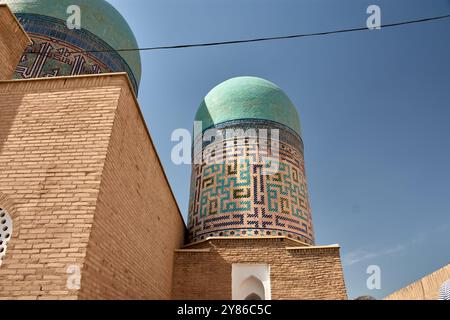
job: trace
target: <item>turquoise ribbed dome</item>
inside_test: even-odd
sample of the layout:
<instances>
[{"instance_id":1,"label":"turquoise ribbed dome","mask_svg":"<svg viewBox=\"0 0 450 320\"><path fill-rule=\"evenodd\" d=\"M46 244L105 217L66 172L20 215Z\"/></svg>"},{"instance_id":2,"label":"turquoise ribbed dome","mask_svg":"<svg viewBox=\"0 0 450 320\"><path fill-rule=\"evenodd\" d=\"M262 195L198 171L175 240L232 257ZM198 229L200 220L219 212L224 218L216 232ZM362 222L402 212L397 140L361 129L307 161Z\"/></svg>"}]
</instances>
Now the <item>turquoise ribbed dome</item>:
<instances>
[{"instance_id":1,"label":"turquoise ribbed dome","mask_svg":"<svg viewBox=\"0 0 450 320\"><path fill-rule=\"evenodd\" d=\"M137 42L133 33L127 22L117 10L110 4L106 1L102 0L0 0L0 3L8 5L14 13L27 14L37 14L51 17L66 21L69 16L67 13L67 8L72 5L76 5L80 7L81 11L81 27L86 30L94 34L110 45L114 49L121 49L138 48ZM141 62L139 52L119 52L131 69L138 83L140 82L141 74Z\"/></svg>"},{"instance_id":2,"label":"turquoise ribbed dome","mask_svg":"<svg viewBox=\"0 0 450 320\"><path fill-rule=\"evenodd\" d=\"M282 124L290 128L301 136L301 127L298 113L294 105L285 93L276 85L266 80L255 77L237 77L226 81L213 88L205 98L200 106L196 115L195 120L204 122L202 126L204 130L218 124L229 121L243 119L257 119L274 121Z\"/></svg>"}]
</instances>

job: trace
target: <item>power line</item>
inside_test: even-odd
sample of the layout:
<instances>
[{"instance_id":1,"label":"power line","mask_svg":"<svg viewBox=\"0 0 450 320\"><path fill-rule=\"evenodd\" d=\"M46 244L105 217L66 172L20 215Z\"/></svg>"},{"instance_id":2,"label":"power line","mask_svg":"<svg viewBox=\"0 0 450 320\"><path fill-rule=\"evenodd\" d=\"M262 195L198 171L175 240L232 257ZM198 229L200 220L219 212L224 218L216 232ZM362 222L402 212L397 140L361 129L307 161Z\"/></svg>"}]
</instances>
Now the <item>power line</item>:
<instances>
[{"instance_id":1,"label":"power line","mask_svg":"<svg viewBox=\"0 0 450 320\"><path fill-rule=\"evenodd\" d=\"M302 34L296 34L292 35L280 36L261 38L238 40L218 42L203 43L166 46L153 47L134 49L127 49L115 50L120 52L125 51L146 51L159 50L176 49L187 48L202 47L215 46L248 43L281 40L310 37L330 35L344 33L363 31L370 30L366 27L361 27L359 28L345 29L339 30L322 32ZM414 24L445 19L450 18L450 14L447 15L422 19L388 24L381 26L381 28L387 28L405 25Z\"/></svg>"},{"instance_id":2,"label":"power line","mask_svg":"<svg viewBox=\"0 0 450 320\"><path fill-rule=\"evenodd\" d=\"M289 35L259 38L237 40L217 42L212 42L189 44L162 46L150 47L107 50L91 50L68 52L69 53L90 53L113 52L149 51L164 50L177 49L201 47L205 47L229 45L248 43L262 42L302 38L331 35L354 32L365 31L371 30L366 27L361 27L357 28L345 29L321 32ZM433 17L387 24L381 26L382 29L427 22L441 20L450 18L450 14Z\"/></svg>"}]
</instances>

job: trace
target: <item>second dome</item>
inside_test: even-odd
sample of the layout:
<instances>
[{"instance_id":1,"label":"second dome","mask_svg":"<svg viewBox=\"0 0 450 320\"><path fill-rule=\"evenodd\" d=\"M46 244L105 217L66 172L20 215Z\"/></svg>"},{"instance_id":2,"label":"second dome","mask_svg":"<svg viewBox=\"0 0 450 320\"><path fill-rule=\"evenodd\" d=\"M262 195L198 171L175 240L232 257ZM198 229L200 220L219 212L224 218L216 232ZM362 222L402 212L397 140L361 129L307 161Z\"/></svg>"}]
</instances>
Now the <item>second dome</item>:
<instances>
[{"instance_id":1,"label":"second dome","mask_svg":"<svg viewBox=\"0 0 450 320\"><path fill-rule=\"evenodd\" d=\"M298 113L295 107L287 95L276 85L271 82L261 78L244 76L230 79L220 84L211 90L200 105L195 118L196 121L201 121L204 130L225 122L243 119L256 119L273 121L281 124L289 128L301 137L301 127Z\"/></svg>"}]
</instances>

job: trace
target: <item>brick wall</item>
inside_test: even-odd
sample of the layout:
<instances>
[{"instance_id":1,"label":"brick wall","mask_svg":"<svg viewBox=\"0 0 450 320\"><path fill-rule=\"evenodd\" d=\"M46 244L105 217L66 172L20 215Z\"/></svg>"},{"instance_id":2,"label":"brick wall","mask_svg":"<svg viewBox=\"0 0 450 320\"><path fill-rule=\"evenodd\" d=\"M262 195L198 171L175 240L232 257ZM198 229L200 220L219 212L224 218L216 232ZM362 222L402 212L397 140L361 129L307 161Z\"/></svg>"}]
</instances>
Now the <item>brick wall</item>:
<instances>
[{"instance_id":1,"label":"brick wall","mask_svg":"<svg viewBox=\"0 0 450 320\"><path fill-rule=\"evenodd\" d=\"M184 226L154 150L135 102L131 97L131 89L125 74L72 77L18 81L0 81L0 206L12 215L14 231L0 270L0 299L49 299L167 297L171 282L172 253L183 237ZM81 270L82 290L69 290L67 286L69 266L78 266ZM145 290L139 294L128 288L129 284L140 283L136 290ZM154 281L159 276L162 288L155 288ZM99 292L98 288L112 292Z\"/></svg>"},{"instance_id":2,"label":"brick wall","mask_svg":"<svg viewBox=\"0 0 450 320\"><path fill-rule=\"evenodd\" d=\"M102 180L83 276L80 298L85 299L93 298L114 299L170 299L172 285L173 251L183 246L185 225L166 179L157 155L131 91L123 90L119 101Z\"/></svg>"},{"instance_id":3,"label":"brick wall","mask_svg":"<svg viewBox=\"0 0 450 320\"><path fill-rule=\"evenodd\" d=\"M14 231L0 270L0 297L16 298L75 298L77 293L68 291L66 286L67 276L66 272L69 265L82 265L95 210L102 171L115 112L121 89L120 83L110 77L103 77L103 87L98 87L92 78L60 79L0 82L0 163L0 205L10 212L11 203L15 204L12 214Z\"/></svg>"},{"instance_id":4,"label":"brick wall","mask_svg":"<svg viewBox=\"0 0 450 320\"><path fill-rule=\"evenodd\" d=\"M285 299L347 299L345 284L338 247L298 247L299 244L284 238L261 238L259 239L212 239L197 245L187 247L183 250L177 250L175 257L175 263L173 295L175 299L195 299L230 300L232 295L231 288L232 282L231 275L233 263L270 264L272 300Z\"/></svg>"},{"instance_id":5,"label":"brick wall","mask_svg":"<svg viewBox=\"0 0 450 320\"><path fill-rule=\"evenodd\" d=\"M450 265L447 266L429 275L410 285L406 287L401 289L385 298L385 300L437 300L439 296L439 291L442 284L446 281L450 279Z\"/></svg>"},{"instance_id":6,"label":"brick wall","mask_svg":"<svg viewBox=\"0 0 450 320\"><path fill-rule=\"evenodd\" d=\"M20 58L26 47L30 42L30 40L9 8L5 4L0 4L0 59L1 63L0 74L0 80L8 80L12 79L14 71L18 63Z\"/></svg>"}]
</instances>

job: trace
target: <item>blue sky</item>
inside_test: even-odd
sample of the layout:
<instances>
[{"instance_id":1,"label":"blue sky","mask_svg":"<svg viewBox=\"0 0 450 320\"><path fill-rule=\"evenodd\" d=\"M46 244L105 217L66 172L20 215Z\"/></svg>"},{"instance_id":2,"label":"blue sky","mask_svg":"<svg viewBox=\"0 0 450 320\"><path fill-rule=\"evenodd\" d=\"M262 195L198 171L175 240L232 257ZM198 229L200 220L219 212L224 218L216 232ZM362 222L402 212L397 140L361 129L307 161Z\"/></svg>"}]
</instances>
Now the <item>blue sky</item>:
<instances>
[{"instance_id":1,"label":"blue sky","mask_svg":"<svg viewBox=\"0 0 450 320\"><path fill-rule=\"evenodd\" d=\"M366 293L380 298L450 263L450 45L448 34L450 24L447 20L381 30L302 39L204 48L142 52L143 74L139 98L141 107L183 215L187 214L189 190L190 166L175 166L170 159L172 146L171 133L178 128L191 128L196 110L202 99L214 86L231 77L249 75L266 78L282 87L297 107L302 121L306 165L317 241L321 245L339 243L342 247L345 275L350 299ZM125 17L134 31L141 47L238 39L324 31L364 26L367 18L366 9L372 3L382 7L382 24L450 14L450 0L397 0L393 1L333 0L109 0ZM382 289L371 291L366 288L367 268L371 265L381 266Z\"/></svg>"}]
</instances>

